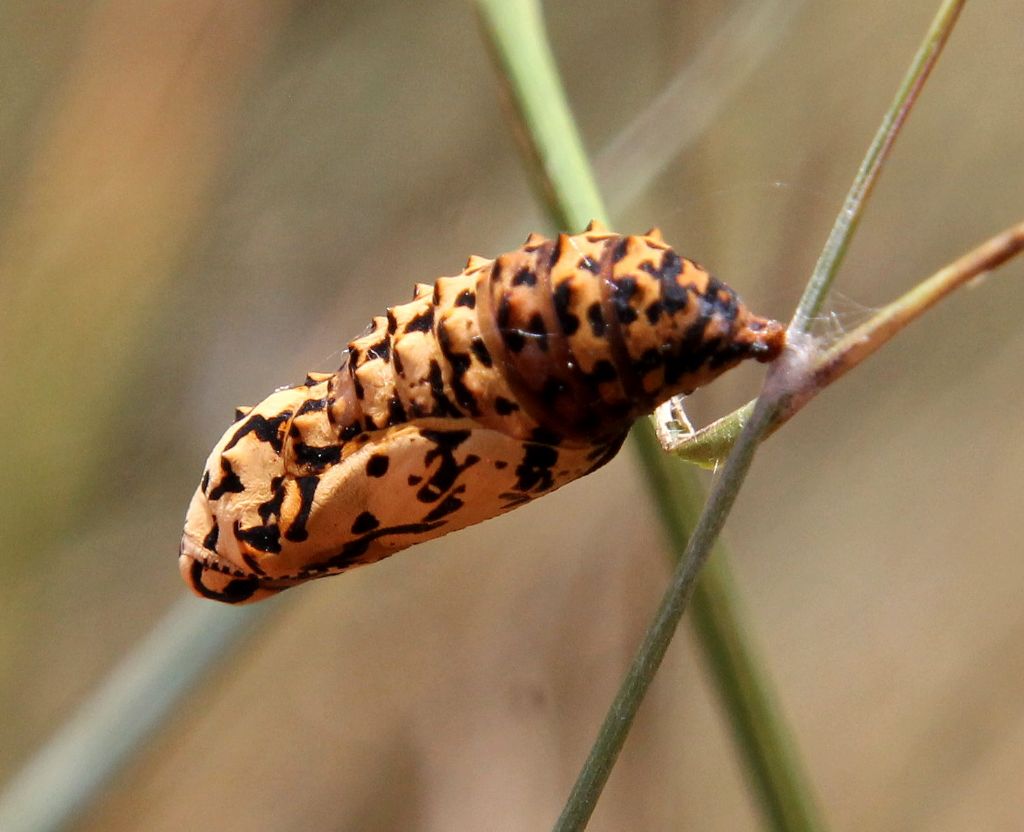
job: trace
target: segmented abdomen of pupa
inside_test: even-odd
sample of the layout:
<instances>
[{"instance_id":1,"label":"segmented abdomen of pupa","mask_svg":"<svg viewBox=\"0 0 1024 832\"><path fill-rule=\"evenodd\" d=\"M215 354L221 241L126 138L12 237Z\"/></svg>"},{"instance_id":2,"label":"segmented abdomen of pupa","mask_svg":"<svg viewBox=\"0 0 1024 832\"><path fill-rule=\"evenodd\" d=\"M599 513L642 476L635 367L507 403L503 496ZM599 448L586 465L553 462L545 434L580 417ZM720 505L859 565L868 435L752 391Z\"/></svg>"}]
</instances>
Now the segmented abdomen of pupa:
<instances>
[{"instance_id":1,"label":"segmented abdomen of pupa","mask_svg":"<svg viewBox=\"0 0 1024 832\"><path fill-rule=\"evenodd\" d=\"M785 344L782 325L750 314L731 289L666 245L656 230L641 236L620 236L593 223L581 234L549 240L533 234L520 249L491 260L473 256L461 274L417 286L413 300L374 319L369 333L349 342L346 360L334 374L311 374L302 385L278 391L240 417L213 450L187 516L179 559L184 578L199 595L233 603L256 600L298 583L376 561L406 547L505 512L595 470L614 456L633 421L673 395L691 392L745 358L772 360Z\"/></svg>"}]
</instances>

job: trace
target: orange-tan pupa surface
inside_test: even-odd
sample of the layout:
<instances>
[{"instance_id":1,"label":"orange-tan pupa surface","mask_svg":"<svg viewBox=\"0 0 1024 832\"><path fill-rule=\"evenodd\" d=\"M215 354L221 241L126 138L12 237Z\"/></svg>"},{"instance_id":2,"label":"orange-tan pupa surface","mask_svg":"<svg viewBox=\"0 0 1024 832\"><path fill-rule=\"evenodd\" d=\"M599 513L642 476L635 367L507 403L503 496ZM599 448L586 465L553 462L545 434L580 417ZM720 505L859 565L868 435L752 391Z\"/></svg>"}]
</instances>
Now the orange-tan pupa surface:
<instances>
[{"instance_id":1,"label":"orange-tan pupa surface","mask_svg":"<svg viewBox=\"0 0 1024 832\"><path fill-rule=\"evenodd\" d=\"M692 391L748 357L768 362L781 351L786 336L781 324L751 315L731 289L666 245L656 229L643 236L621 236L594 223L584 233L550 240L532 234L521 248L492 260L472 256L461 274L417 286L413 300L374 319L370 333L350 342L343 365L333 374L310 374L302 384L276 392L238 418L213 449L187 514L178 563L185 581L201 596L231 603L253 602L293 585L380 560L406 547L496 516L597 469L615 455L633 421L672 396Z\"/></svg>"}]
</instances>

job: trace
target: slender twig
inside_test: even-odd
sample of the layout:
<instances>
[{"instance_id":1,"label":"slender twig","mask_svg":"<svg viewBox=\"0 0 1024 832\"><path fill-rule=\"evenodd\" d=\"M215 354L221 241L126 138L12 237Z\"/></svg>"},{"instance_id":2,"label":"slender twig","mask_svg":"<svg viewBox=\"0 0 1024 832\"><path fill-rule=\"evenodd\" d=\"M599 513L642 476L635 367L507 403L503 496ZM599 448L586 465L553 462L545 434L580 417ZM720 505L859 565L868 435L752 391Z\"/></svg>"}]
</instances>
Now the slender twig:
<instances>
[{"instance_id":1,"label":"slender twig","mask_svg":"<svg viewBox=\"0 0 1024 832\"><path fill-rule=\"evenodd\" d=\"M933 20L904 77L860 166L792 318L790 332L805 333L818 312L836 275L884 164L906 119L914 105L952 30L966 0L945 0Z\"/></svg>"},{"instance_id":2,"label":"slender twig","mask_svg":"<svg viewBox=\"0 0 1024 832\"><path fill-rule=\"evenodd\" d=\"M968 284L976 277L997 268L1024 251L1024 221L1003 231L943 268L876 312L866 321L825 350L814 354L786 406L772 420L766 435L773 433L791 418L815 396L870 356L900 331L958 288ZM741 408L686 437L671 451L681 458L710 468L726 456L755 407L752 400Z\"/></svg>"},{"instance_id":3,"label":"slender twig","mask_svg":"<svg viewBox=\"0 0 1024 832\"><path fill-rule=\"evenodd\" d=\"M773 390L765 388L753 415L726 461L722 475L714 483L703 512L674 573L660 605L602 725L597 738L555 827L556 832L566 832L585 828L622 747L640 705L662 661L694 588L695 581L708 556L735 501L741 484L752 462L760 436L773 409L778 406L786 388L778 384ZM788 350L772 367L788 364L793 353ZM769 371L768 381L786 376Z\"/></svg>"},{"instance_id":4,"label":"slender twig","mask_svg":"<svg viewBox=\"0 0 1024 832\"><path fill-rule=\"evenodd\" d=\"M793 739L776 697L765 663L758 654L731 571L729 554L719 539L699 578L689 607L698 642L752 786L759 800L768 829L810 832L825 828ZM647 472L648 489L663 521L677 563L696 524L706 492L689 467L677 464L663 452L649 420L640 420L633 430L634 443Z\"/></svg>"},{"instance_id":5,"label":"slender twig","mask_svg":"<svg viewBox=\"0 0 1024 832\"><path fill-rule=\"evenodd\" d=\"M997 234L926 279L895 301L884 307L863 324L853 330L827 350L816 357L809 368L812 379L797 391L793 401L781 415L787 419L808 399L821 389L841 377L879 349L900 331L958 288L967 285L976 278L999 267L1024 250L1024 220Z\"/></svg>"}]
</instances>

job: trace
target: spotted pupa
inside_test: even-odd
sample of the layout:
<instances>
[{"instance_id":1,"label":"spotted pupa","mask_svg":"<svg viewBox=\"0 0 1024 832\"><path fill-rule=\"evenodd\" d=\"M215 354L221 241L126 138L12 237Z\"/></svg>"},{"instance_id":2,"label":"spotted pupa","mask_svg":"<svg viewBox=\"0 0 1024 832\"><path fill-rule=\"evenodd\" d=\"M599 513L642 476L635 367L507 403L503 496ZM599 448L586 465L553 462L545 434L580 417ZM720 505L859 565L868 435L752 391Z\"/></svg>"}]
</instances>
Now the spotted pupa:
<instances>
[{"instance_id":1,"label":"spotted pupa","mask_svg":"<svg viewBox=\"0 0 1024 832\"><path fill-rule=\"evenodd\" d=\"M656 228L642 236L620 236L594 222L581 234L549 240L532 234L521 248L492 260L471 256L463 273L416 286L414 299L374 319L369 333L349 342L343 365L333 374L310 374L300 385L276 391L255 407L243 410L213 450L187 514L178 563L185 581L200 596L235 604L259 600L294 585L377 561L402 549L506 512L601 467L616 454L634 420L673 396L691 392L744 359L771 361L784 346L785 332L781 324L752 315L727 286L665 244Z\"/></svg>"}]
</instances>

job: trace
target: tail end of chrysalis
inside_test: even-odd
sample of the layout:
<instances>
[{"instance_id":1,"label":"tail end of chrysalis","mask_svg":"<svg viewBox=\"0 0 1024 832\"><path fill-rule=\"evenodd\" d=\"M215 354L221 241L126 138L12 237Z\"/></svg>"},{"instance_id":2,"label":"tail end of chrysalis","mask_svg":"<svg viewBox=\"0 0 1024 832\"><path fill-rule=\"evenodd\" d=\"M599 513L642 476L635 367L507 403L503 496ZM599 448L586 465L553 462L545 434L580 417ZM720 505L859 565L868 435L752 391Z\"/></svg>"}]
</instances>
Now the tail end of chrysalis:
<instances>
[{"instance_id":1,"label":"tail end of chrysalis","mask_svg":"<svg viewBox=\"0 0 1024 832\"><path fill-rule=\"evenodd\" d=\"M787 330L785 325L774 320L751 315L744 328L737 335L737 340L748 345L750 355L756 360L763 363L767 363L775 360L786 346Z\"/></svg>"}]
</instances>

